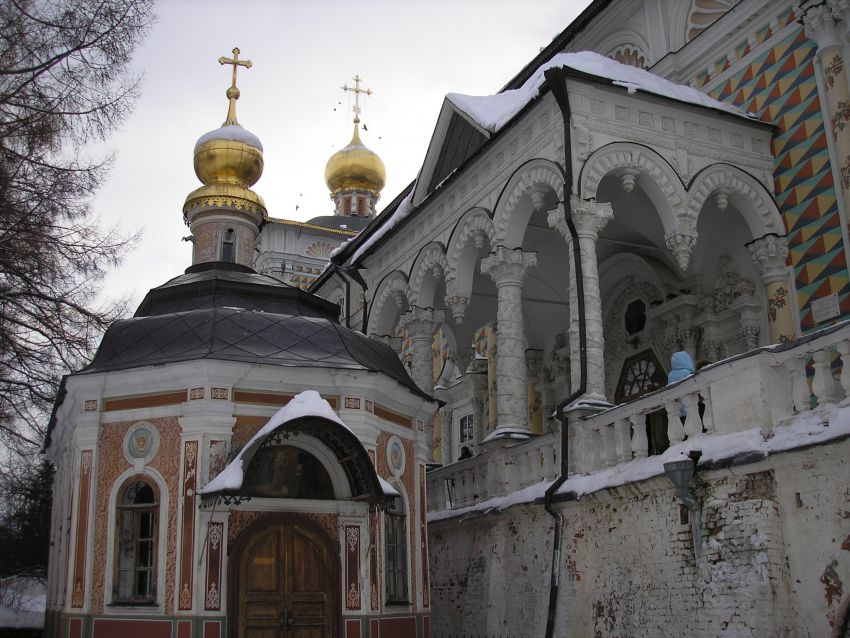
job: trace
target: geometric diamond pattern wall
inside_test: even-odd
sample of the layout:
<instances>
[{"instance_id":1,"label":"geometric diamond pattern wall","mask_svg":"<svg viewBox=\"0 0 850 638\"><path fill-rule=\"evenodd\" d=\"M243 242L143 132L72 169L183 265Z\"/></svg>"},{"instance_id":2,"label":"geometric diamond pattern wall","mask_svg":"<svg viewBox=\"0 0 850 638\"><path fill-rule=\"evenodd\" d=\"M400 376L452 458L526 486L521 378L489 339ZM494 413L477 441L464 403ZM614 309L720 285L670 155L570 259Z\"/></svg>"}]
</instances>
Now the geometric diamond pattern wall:
<instances>
[{"instance_id":1,"label":"geometric diamond pattern wall","mask_svg":"<svg viewBox=\"0 0 850 638\"><path fill-rule=\"evenodd\" d=\"M749 63L745 68L711 91L712 97L744 108L779 127L773 138L775 192L777 203L787 229L791 264L794 270L802 331L815 328L810 306L811 301L833 293L838 295L842 317L850 316L850 286L835 188L829 158L825 126L818 94L813 62L816 46L801 29Z\"/></svg>"}]
</instances>

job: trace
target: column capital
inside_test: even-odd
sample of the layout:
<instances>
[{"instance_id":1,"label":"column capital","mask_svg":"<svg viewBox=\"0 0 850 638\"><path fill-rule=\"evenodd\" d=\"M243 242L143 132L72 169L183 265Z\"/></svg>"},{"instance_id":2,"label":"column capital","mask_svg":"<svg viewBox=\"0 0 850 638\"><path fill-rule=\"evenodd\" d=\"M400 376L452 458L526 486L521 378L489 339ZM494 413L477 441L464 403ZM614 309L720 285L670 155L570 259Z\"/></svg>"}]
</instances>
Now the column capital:
<instances>
[{"instance_id":1,"label":"column capital","mask_svg":"<svg viewBox=\"0 0 850 638\"><path fill-rule=\"evenodd\" d=\"M831 10L835 20L843 20L846 26L850 28L850 0L826 0Z\"/></svg>"},{"instance_id":2,"label":"column capital","mask_svg":"<svg viewBox=\"0 0 850 638\"><path fill-rule=\"evenodd\" d=\"M495 251L481 261L481 273L490 275L497 287L505 285L521 285L527 270L537 265L537 257L535 252L525 252L520 249L509 249L501 245L496 247Z\"/></svg>"},{"instance_id":3,"label":"column capital","mask_svg":"<svg viewBox=\"0 0 850 638\"><path fill-rule=\"evenodd\" d=\"M763 282L766 285L772 282L787 280L787 269L786 264L788 253L787 237L771 233L746 244L759 271Z\"/></svg>"},{"instance_id":4,"label":"column capital","mask_svg":"<svg viewBox=\"0 0 850 638\"><path fill-rule=\"evenodd\" d=\"M444 311L431 308L423 308L416 306L411 306L407 312L401 317L400 321L402 325L408 332L411 339L422 338L432 339L438 324L444 321Z\"/></svg>"},{"instance_id":5,"label":"column capital","mask_svg":"<svg viewBox=\"0 0 850 638\"><path fill-rule=\"evenodd\" d=\"M575 195L571 195L570 200L571 217L576 228L577 234L581 237L596 240L599 233L613 217L613 210L610 203L605 203L593 201L586 201ZM562 207L559 206L548 213L547 220L550 227L557 230L570 242L571 237L567 225Z\"/></svg>"},{"instance_id":6,"label":"column capital","mask_svg":"<svg viewBox=\"0 0 850 638\"><path fill-rule=\"evenodd\" d=\"M834 47L841 47L843 43L835 21L841 16L847 18L848 9L846 0L832 0L831 2L809 7L802 13L801 18L806 36L816 42L819 52Z\"/></svg>"}]
</instances>

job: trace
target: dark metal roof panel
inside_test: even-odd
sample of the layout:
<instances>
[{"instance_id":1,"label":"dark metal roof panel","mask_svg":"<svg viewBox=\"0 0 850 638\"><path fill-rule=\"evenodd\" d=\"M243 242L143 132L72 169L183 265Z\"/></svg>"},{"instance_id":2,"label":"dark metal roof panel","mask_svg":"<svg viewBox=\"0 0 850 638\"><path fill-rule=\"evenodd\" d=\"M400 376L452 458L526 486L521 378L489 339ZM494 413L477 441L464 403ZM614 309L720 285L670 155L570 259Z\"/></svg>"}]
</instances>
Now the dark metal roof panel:
<instances>
[{"instance_id":1,"label":"dark metal roof panel","mask_svg":"<svg viewBox=\"0 0 850 638\"><path fill-rule=\"evenodd\" d=\"M395 352L388 346L369 339L363 334L343 327L328 318L290 315L232 308L204 308L152 316L142 316L116 322L108 329L92 362L81 373L95 373L193 360L210 359L306 368L358 369L384 373L420 396L431 399L415 385Z\"/></svg>"}]
</instances>

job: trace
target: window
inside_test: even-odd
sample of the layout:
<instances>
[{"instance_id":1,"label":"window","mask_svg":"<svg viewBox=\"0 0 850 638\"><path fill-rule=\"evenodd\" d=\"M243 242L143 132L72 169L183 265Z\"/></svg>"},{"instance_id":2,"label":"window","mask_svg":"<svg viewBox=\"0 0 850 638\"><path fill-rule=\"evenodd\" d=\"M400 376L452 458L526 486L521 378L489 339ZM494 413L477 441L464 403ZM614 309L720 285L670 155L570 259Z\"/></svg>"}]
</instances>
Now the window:
<instances>
[{"instance_id":1,"label":"window","mask_svg":"<svg viewBox=\"0 0 850 638\"><path fill-rule=\"evenodd\" d=\"M235 237L235 233L233 229L228 229L224 231L222 238L221 261L230 262L235 262L235 247L234 243Z\"/></svg>"},{"instance_id":2,"label":"window","mask_svg":"<svg viewBox=\"0 0 850 638\"><path fill-rule=\"evenodd\" d=\"M352 206L351 205L351 197L347 196L343 198L343 213L346 215L350 215Z\"/></svg>"},{"instance_id":3,"label":"window","mask_svg":"<svg viewBox=\"0 0 850 638\"><path fill-rule=\"evenodd\" d=\"M159 508L157 494L153 486L144 479L133 478L126 484L118 498L116 526L115 578L113 588L113 598L116 603L142 604L155 602L156 591L157 537L157 523Z\"/></svg>"},{"instance_id":4,"label":"window","mask_svg":"<svg viewBox=\"0 0 850 638\"><path fill-rule=\"evenodd\" d=\"M363 197L358 197L357 210L358 215L363 216L366 214L366 199Z\"/></svg>"},{"instance_id":5,"label":"window","mask_svg":"<svg viewBox=\"0 0 850 638\"><path fill-rule=\"evenodd\" d=\"M471 457L472 453L472 447L474 436L474 421L473 414L471 413L461 417L459 423L459 438L460 454L459 458L463 459Z\"/></svg>"},{"instance_id":6,"label":"window","mask_svg":"<svg viewBox=\"0 0 850 638\"><path fill-rule=\"evenodd\" d=\"M386 561L387 603L408 603L407 587L408 574L407 562L406 515L401 498L396 498L392 508L385 511L386 533Z\"/></svg>"}]
</instances>

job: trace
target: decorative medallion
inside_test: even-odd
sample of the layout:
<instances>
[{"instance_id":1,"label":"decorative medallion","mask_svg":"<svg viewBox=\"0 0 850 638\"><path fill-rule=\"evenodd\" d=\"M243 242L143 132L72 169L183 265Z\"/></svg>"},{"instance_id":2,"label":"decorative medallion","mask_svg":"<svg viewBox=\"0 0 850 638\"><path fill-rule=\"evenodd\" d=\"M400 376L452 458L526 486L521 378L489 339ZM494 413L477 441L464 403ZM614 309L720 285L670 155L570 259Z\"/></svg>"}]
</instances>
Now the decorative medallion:
<instances>
[{"instance_id":1,"label":"decorative medallion","mask_svg":"<svg viewBox=\"0 0 850 638\"><path fill-rule=\"evenodd\" d=\"M132 463L137 459L143 459L148 462L157 452L159 445L159 437L157 431L152 424L146 422L142 422L131 428L125 436L123 449L124 454L128 461Z\"/></svg>"},{"instance_id":2,"label":"decorative medallion","mask_svg":"<svg viewBox=\"0 0 850 638\"><path fill-rule=\"evenodd\" d=\"M389 440L387 446L387 458L390 471L395 477L400 477L404 471L406 463L405 452L401 440L396 436L392 436Z\"/></svg>"}]
</instances>

